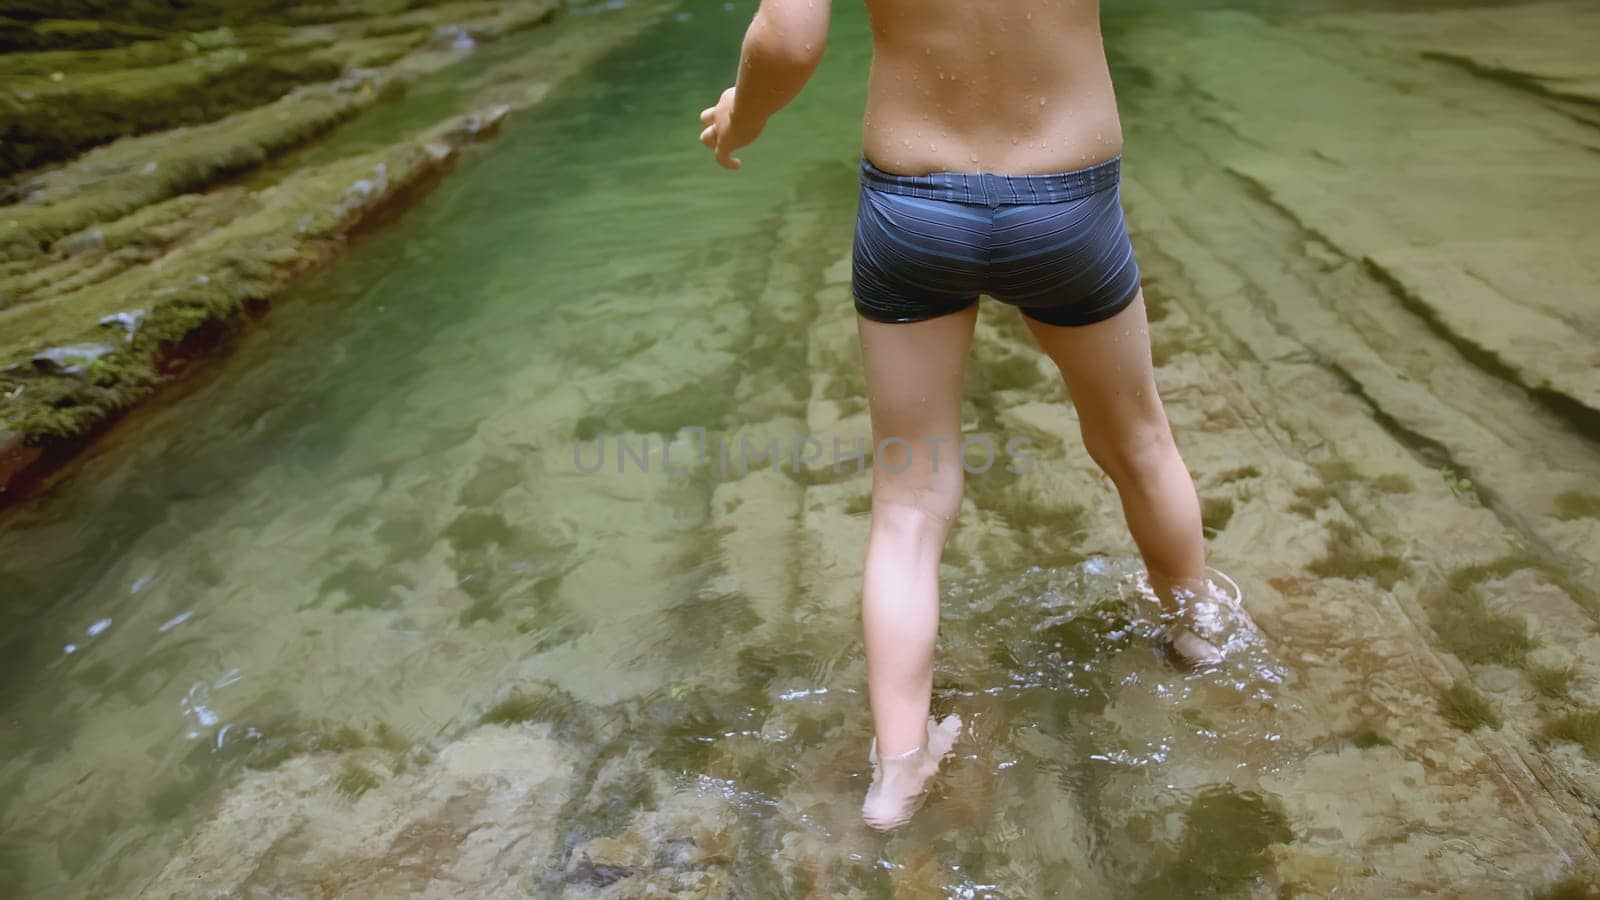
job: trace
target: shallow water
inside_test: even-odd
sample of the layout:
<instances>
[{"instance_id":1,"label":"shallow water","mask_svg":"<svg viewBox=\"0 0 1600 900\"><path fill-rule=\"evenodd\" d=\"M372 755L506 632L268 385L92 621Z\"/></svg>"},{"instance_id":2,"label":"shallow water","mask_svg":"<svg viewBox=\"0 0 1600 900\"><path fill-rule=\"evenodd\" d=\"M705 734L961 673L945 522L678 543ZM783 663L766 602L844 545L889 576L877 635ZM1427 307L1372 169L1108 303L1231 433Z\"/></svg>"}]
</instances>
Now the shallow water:
<instances>
[{"instance_id":1,"label":"shallow water","mask_svg":"<svg viewBox=\"0 0 1600 900\"><path fill-rule=\"evenodd\" d=\"M241 894L386 894L463 884L474 895L686 889L738 884L755 893L1208 897L1358 876L1323 861L1357 853L1402 885L1484 889L1557 877L1577 857L1549 800L1525 801L1533 819L1496 826L1492 794L1526 789L1483 761L1507 753L1587 786L1592 770L1570 743L1540 763L1537 728L1592 701L1589 526L1527 507L1600 473L1593 443L1470 364L1390 298L1374 312L1416 343L1363 366L1348 304L1386 290L1202 158L1222 140L1185 121L1136 45L1170 13L1145 11L1108 22L1134 157L1128 200L1147 274L1163 388L1205 499L1216 564L1237 578L1257 626L1226 616L1230 661L1212 672L1180 673L1157 650L1112 495L1078 449L1064 396L1011 319L986 309L970 386L969 432L1038 441L1036 472L976 474L947 562L935 709L960 711L969 729L926 809L907 832L885 840L858 824L868 730L855 603L868 482L848 462L727 471L678 434L670 473L660 450L679 428L705 428L716 446L866 434L846 285L867 32L861 10L842 4L819 78L728 175L697 145L695 116L726 84L751 3L693 2L528 112L399 221L365 237L235 348L121 427L63 484L0 521L0 676L8 686L0 734L0 893L176 895L199 873ZM1430 589L1486 559L1508 559L1449 584L1499 611L1502 597L1544 597L1530 626L1539 665L1569 664L1566 700L1541 699L1521 682L1524 656L1468 657L1440 631ZM1452 677L1495 690L1506 727L1452 728L1436 707ZM1518 437L1475 445L1452 390L1471 394ZM654 447L650 456L584 473L573 440ZM1224 210L1209 235L1232 249L1226 272L1177 212L1210 202ZM1498 871L1426 867L1450 840L1463 859L1517 857ZM1240 321L1275 286L1291 306ZM1406 830L1443 817L1436 845ZM1513 470L1536 443L1547 471ZM495 853L444 853L483 839Z\"/></svg>"}]
</instances>

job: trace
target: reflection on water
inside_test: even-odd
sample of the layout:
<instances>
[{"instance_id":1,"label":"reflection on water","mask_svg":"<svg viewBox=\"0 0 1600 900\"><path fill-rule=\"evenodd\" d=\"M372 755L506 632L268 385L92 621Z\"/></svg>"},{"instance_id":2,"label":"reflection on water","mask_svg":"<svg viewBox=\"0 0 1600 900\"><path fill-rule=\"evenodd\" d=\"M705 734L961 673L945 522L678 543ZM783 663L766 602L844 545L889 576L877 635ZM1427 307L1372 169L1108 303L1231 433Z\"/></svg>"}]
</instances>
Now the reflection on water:
<instances>
[{"instance_id":1,"label":"reflection on water","mask_svg":"<svg viewBox=\"0 0 1600 900\"><path fill-rule=\"evenodd\" d=\"M1346 880L1350 852L1375 860L1396 895L1447 882L1421 820L1460 813L1450 828L1491 827L1498 809L1497 733L1455 729L1435 712L1437 672L1407 604L1428 604L1433 548L1501 526L1389 440L1362 408L1326 405L1306 353L1204 304L1263 292L1207 265L1152 194L1213 188L1190 154L1138 124L1133 217L1171 240L1141 234L1164 389L1200 483L1219 564L1244 585L1210 610L1228 652L1224 666L1184 673L1166 661L1112 493L1078 449L1064 394L1016 321L985 311L969 386L968 431L1028 435L1043 449L1036 472L975 475L947 560L935 709L960 711L968 729L919 819L887 840L858 823L868 732L856 608L867 477L822 467L586 473L573 466L573 438L666 438L685 425L760 444L867 433L846 283L866 35L862 11L842 6L819 81L729 176L702 157L692 116L724 86L751 3L695 2L522 118L397 225L369 237L222 360L130 422L57 491L0 522L0 674L10 686L0 727L0 885L20 895L225 892L388 896L448 888L473 894L702 892L755 884L826 896L926 891L949 896L1204 896ZM1263 272L1328 257L1235 184L1216 233ZM1532 553L1458 581L1459 595L1521 577L1522 597L1549 596ZM1180 115L1128 64L1124 105L1131 122ZM1552 470L1595 468L1592 448L1548 437ZM1527 837L1517 871L1554 875L1549 846ZM1455 844L1500 853L1487 831Z\"/></svg>"}]
</instances>

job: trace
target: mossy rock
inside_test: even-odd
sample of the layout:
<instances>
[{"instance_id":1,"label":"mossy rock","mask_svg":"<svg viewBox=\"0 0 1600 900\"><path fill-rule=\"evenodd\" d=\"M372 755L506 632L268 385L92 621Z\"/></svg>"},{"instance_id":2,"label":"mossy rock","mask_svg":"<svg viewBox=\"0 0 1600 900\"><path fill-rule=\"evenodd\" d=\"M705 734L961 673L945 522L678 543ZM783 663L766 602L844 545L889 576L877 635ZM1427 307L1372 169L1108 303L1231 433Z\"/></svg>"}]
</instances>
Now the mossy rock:
<instances>
[{"instance_id":1,"label":"mossy rock","mask_svg":"<svg viewBox=\"0 0 1600 900\"><path fill-rule=\"evenodd\" d=\"M136 41L158 39L165 35L159 29L120 23L78 19L47 19L30 22L0 15L0 52L104 49L122 46Z\"/></svg>"},{"instance_id":2,"label":"mossy rock","mask_svg":"<svg viewBox=\"0 0 1600 900\"><path fill-rule=\"evenodd\" d=\"M0 17L0 39L28 52L0 55L0 77L9 89L0 93L0 178L71 156L114 139L214 121L232 113L269 102L304 84L328 81L353 70L386 65L433 41L443 28L455 28L477 40L494 39L546 19L558 5L544 0L426 3L379 0L349 3L295 4L266 0L256 3L185 3L177 16L174 7L152 5L124 24L96 13L69 19L78 4L65 3L34 20L32 5L8 3Z\"/></svg>"},{"instance_id":3,"label":"mossy rock","mask_svg":"<svg viewBox=\"0 0 1600 900\"><path fill-rule=\"evenodd\" d=\"M1503 721L1501 713L1493 703L1469 685L1459 682L1440 693L1439 708L1441 715L1454 726L1464 731L1471 731L1485 725L1493 730L1501 728Z\"/></svg>"},{"instance_id":4,"label":"mossy rock","mask_svg":"<svg viewBox=\"0 0 1600 900\"><path fill-rule=\"evenodd\" d=\"M48 79L16 82L0 98L0 177L61 159L116 138L216 120L232 112L276 99L297 85L336 78L343 68L334 60L306 54L261 54L225 47L203 56L156 67L76 76L58 82Z\"/></svg>"},{"instance_id":5,"label":"mossy rock","mask_svg":"<svg viewBox=\"0 0 1600 900\"><path fill-rule=\"evenodd\" d=\"M3 313L7 350L0 351L0 429L20 430L34 447L79 438L155 390L169 374L174 356L181 360L222 339L242 324L248 311L270 300L298 275L332 257L345 235L450 162L456 148L492 127L504 110L453 118L428 133L401 145L303 172L258 195L259 209L166 256L159 272L142 266L89 289ZM102 358L93 376L40 371L28 362L40 341L106 341L107 326L96 324L104 318L129 309L143 312L135 332L121 337L122 345Z\"/></svg>"}]
</instances>

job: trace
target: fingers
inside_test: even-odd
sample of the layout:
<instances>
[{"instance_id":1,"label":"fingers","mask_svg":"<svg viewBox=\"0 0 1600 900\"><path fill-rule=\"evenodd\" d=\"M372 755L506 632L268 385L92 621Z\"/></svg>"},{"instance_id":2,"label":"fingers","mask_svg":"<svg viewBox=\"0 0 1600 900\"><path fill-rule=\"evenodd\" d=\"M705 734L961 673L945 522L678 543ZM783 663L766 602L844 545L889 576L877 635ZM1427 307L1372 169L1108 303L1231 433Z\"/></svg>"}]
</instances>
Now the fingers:
<instances>
[{"instance_id":1,"label":"fingers","mask_svg":"<svg viewBox=\"0 0 1600 900\"><path fill-rule=\"evenodd\" d=\"M731 152L721 147L722 135L718 120L718 111L731 104L734 88L730 87L722 93L717 104L706 108L700 112L699 119L706 127L700 132L699 139L700 143L713 151L717 164L725 169L734 170L741 168L743 161L731 156Z\"/></svg>"}]
</instances>

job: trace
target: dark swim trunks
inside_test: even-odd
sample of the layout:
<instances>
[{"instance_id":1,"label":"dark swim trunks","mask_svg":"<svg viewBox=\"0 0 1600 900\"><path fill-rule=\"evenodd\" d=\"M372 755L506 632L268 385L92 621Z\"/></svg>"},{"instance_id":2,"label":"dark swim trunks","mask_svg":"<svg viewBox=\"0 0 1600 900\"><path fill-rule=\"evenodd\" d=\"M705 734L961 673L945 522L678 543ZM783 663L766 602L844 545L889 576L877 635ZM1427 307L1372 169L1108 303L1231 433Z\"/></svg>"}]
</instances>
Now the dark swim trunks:
<instances>
[{"instance_id":1,"label":"dark swim trunks","mask_svg":"<svg viewBox=\"0 0 1600 900\"><path fill-rule=\"evenodd\" d=\"M882 322L916 322L966 309L983 293L1020 308L1023 314L1050 325L1086 325L1112 317L1132 303L1139 291L1139 273L1120 205L1120 156L1078 171L1044 175L1011 175L943 172L913 176L883 172L863 157L851 283L857 309L863 317Z\"/></svg>"}]
</instances>

